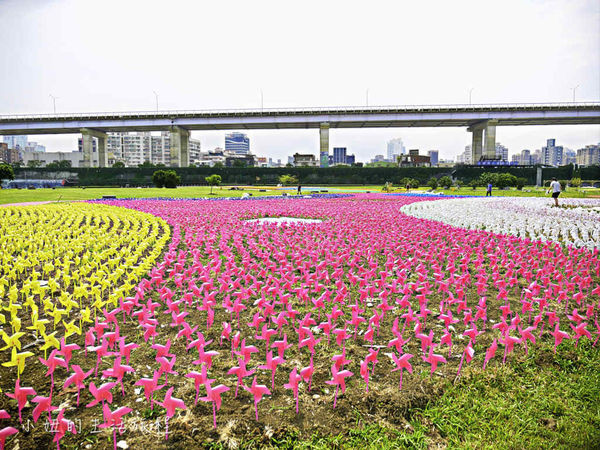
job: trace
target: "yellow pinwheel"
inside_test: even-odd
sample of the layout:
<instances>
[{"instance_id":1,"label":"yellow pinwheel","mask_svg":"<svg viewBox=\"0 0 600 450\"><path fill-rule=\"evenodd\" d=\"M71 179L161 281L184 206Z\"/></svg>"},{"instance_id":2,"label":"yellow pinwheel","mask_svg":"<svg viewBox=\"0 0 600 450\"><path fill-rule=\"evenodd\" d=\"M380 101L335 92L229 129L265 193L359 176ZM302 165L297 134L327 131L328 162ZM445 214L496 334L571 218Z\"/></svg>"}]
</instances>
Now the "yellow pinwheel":
<instances>
[{"instance_id":1,"label":"yellow pinwheel","mask_svg":"<svg viewBox=\"0 0 600 450\"><path fill-rule=\"evenodd\" d=\"M8 362L2 363L3 366L8 367L17 367L18 378L20 378L20 374L23 372L25 365L25 359L29 357L34 356L34 353L28 351L19 353L15 347L13 347L11 355L11 360Z\"/></svg>"}]
</instances>

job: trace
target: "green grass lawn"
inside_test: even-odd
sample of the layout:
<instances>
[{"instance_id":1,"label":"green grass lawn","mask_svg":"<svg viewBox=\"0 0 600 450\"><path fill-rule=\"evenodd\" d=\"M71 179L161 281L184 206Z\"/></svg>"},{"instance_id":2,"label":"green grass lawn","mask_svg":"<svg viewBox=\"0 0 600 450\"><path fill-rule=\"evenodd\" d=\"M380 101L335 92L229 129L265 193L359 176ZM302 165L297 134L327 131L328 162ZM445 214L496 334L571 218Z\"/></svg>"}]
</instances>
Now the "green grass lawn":
<instances>
[{"instance_id":1,"label":"green grass lawn","mask_svg":"<svg viewBox=\"0 0 600 450\"><path fill-rule=\"evenodd\" d=\"M20 189L0 190L0 204L46 201L71 200L83 200L98 199L105 195L113 195L119 198L151 198L158 197L181 198L226 197L240 197L244 192L251 193L255 196L262 195L279 195L283 192L268 188L266 192L261 192L256 188L241 188L244 190L229 190L229 187L215 188L211 197L209 187L195 186L193 187L179 187L175 189L157 188L77 188L38 189L34 190Z\"/></svg>"},{"instance_id":2,"label":"green grass lawn","mask_svg":"<svg viewBox=\"0 0 600 450\"><path fill-rule=\"evenodd\" d=\"M195 186L191 187L179 187L175 189L157 188L78 188L74 187L51 189L38 189L34 190L20 189L0 190L0 204L28 202L70 200L83 200L98 199L105 195L113 195L119 198L150 198L157 197L180 198L197 198L210 197L210 188L203 186ZM241 186L241 190L230 190L229 186L213 188L213 197L240 197L244 192L251 193L255 196L274 195L280 195L283 191L295 195L295 189L285 191L272 186L258 187ZM493 190L493 196L543 197L547 196L545 188L527 187L521 191L512 188L508 190ZM332 193L363 193L367 191L374 193L381 193L382 186L370 185L366 186L318 186ZM485 196L485 188L474 189L467 187L446 189L439 189L435 191L450 195L470 195ZM580 189L570 188L560 196L562 197L588 198L594 196L600 196L600 189ZM410 191L423 193L429 191L428 186ZM392 191L394 193L406 193L405 188ZM259 189L265 189L267 192L260 192ZM305 194L311 193L306 189Z\"/></svg>"}]
</instances>

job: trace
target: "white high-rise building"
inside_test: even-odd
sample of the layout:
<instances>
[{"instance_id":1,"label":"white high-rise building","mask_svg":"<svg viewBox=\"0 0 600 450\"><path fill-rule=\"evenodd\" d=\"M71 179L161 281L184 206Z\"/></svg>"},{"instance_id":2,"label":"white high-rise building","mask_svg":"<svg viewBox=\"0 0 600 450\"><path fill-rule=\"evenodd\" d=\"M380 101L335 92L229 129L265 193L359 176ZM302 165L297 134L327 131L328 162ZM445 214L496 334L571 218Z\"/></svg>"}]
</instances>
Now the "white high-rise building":
<instances>
[{"instance_id":1,"label":"white high-rise building","mask_svg":"<svg viewBox=\"0 0 600 450\"><path fill-rule=\"evenodd\" d=\"M406 153L405 147L401 138L397 138L390 140L387 144L387 157L388 161L392 161L392 162L396 161L397 157L398 156Z\"/></svg>"},{"instance_id":2,"label":"white high-rise building","mask_svg":"<svg viewBox=\"0 0 600 450\"><path fill-rule=\"evenodd\" d=\"M496 151L496 157L498 157L501 161L508 162L509 160L508 152L508 148L504 146L500 143L496 143L495 149Z\"/></svg>"},{"instance_id":3,"label":"white high-rise building","mask_svg":"<svg viewBox=\"0 0 600 450\"><path fill-rule=\"evenodd\" d=\"M456 163L458 164L462 164L469 165L473 163L472 158L471 145L466 145L465 148L464 152L456 156Z\"/></svg>"},{"instance_id":4,"label":"white high-rise building","mask_svg":"<svg viewBox=\"0 0 600 450\"><path fill-rule=\"evenodd\" d=\"M548 139L546 146L542 147L542 164L553 166L559 166L563 165L563 146L555 146L555 139Z\"/></svg>"},{"instance_id":5,"label":"white high-rise building","mask_svg":"<svg viewBox=\"0 0 600 450\"><path fill-rule=\"evenodd\" d=\"M157 136L148 132L138 133L107 133L107 143L108 165L110 166L116 162L121 161L127 166L136 166L148 162L170 166L171 162L170 147L170 132L163 131ZM199 140L193 139L189 139L188 143L189 159L189 163L194 164L201 159L201 144Z\"/></svg>"}]
</instances>

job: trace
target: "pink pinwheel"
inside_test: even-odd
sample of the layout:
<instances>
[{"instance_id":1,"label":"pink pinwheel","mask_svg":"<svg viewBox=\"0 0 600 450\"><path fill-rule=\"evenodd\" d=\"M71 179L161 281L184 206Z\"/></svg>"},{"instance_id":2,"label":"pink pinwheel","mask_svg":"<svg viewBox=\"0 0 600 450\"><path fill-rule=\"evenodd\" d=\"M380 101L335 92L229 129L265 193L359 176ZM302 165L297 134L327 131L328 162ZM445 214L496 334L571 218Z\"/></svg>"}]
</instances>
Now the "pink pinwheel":
<instances>
[{"instance_id":1,"label":"pink pinwheel","mask_svg":"<svg viewBox=\"0 0 600 450\"><path fill-rule=\"evenodd\" d=\"M505 347L504 355L503 360L503 364L505 363L507 355L511 353L513 349L515 344L521 343L521 339L511 336L507 333L504 337L504 339L500 341Z\"/></svg>"},{"instance_id":2,"label":"pink pinwheel","mask_svg":"<svg viewBox=\"0 0 600 450\"><path fill-rule=\"evenodd\" d=\"M0 419L7 419L11 417L6 410L0 410Z\"/></svg>"},{"instance_id":3,"label":"pink pinwheel","mask_svg":"<svg viewBox=\"0 0 600 450\"><path fill-rule=\"evenodd\" d=\"M460 372L462 368L463 362L466 358L467 363L469 363L472 359L474 354L474 350L472 345L474 340L470 340L466 347L465 348L462 354L457 373L457 377L460 377Z\"/></svg>"},{"instance_id":4,"label":"pink pinwheel","mask_svg":"<svg viewBox=\"0 0 600 450\"><path fill-rule=\"evenodd\" d=\"M163 388L166 385L159 385L158 382L161 376L160 372L154 370L153 378L142 378L133 385L144 387L144 393L146 400L150 402L150 407L152 411L154 403L153 398L153 393Z\"/></svg>"},{"instance_id":5,"label":"pink pinwheel","mask_svg":"<svg viewBox=\"0 0 600 450\"><path fill-rule=\"evenodd\" d=\"M390 371L392 372L400 370L400 378L399 387L400 391L402 388L403 374L403 369L407 370L412 375L412 366L409 361L414 355L407 353L401 354L399 358L392 352L392 358L396 366L396 367Z\"/></svg>"},{"instance_id":6,"label":"pink pinwheel","mask_svg":"<svg viewBox=\"0 0 600 450\"><path fill-rule=\"evenodd\" d=\"M112 403L113 397L111 391L112 388L118 384L113 382L102 384L100 387L96 388L95 383L91 382L88 389L94 398L94 400L85 406L89 408L99 403L105 404L103 402Z\"/></svg>"},{"instance_id":7,"label":"pink pinwheel","mask_svg":"<svg viewBox=\"0 0 600 450\"><path fill-rule=\"evenodd\" d=\"M528 340L535 344L536 340L534 335L533 334L534 329L535 331L535 327L531 326L524 329L518 326L518 330L521 336L521 341L525 346L526 356L528 353L528 347L527 342Z\"/></svg>"},{"instance_id":8,"label":"pink pinwheel","mask_svg":"<svg viewBox=\"0 0 600 450\"><path fill-rule=\"evenodd\" d=\"M187 408L182 400L172 397L173 387L168 389L163 402L155 401L159 405L166 409L166 433L165 440L169 439L168 438L168 419L172 417L175 413L176 409L180 409L184 410Z\"/></svg>"},{"instance_id":9,"label":"pink pinwheel","mask_svg":"<svg viewBox=\"0 0 600 450\"><path fill-rule=\"evenodd\" d=\"M18 433L19 431L13 427L6 427L2 429L0 429L0 450L4 450L5 449L5 445L6 439L10 436Z\"/></svg>"},{"instance_id":10,"label":"pink pinwheel","mask_svg":"<svg viewBox=\"0 0 600 450\"><path fill-rule=\"evenodd\" d=\"M301 369L300 374L304 382L308 383L308 391L310 391L311 390L312 378L314 372L314 368L312 360L309 365L309 366L306 367Z\"/></svg>"},{"instance_id":11,"label":"pink pinwheel","mask_svg":"<svg viewBox=\"0 0 600 450\"><path fill-rule=\"evenodd\" d=\"M431 365L431 369L430 373L433 374L437 368L438 364L441 363L447 363L447 361L442 355L436 354L433 353L433 346L431 346L430 349L429 353L427 357L423 356L422 357L423 361L427 362Z\"/></svg>"},{"instance_id":12,"label":"pink pinwheel","mask_svg":"<svg viewBox=\"0 0 600 450\"><path fill-rule=\"evenodd\" d=\"M6 393L6 396L13 399L17 401L17 404L20 424L22 420L21 412L23 408L27 402L27 397L37 395L34 389L30 387L20 387L20 381L18 377L15 383L15 388L14 393Z\"/></svg>"},{"instance_id":13,"label":"pink pinwheel","mask_svg":"<svg viewBox=\"0 0 600 450\"><path fill-rule=\"evenodd\" d=\"M260 401L264 395L272 395L268 388L264 385L260 385L256 383L256 375L253 379L252 385L249 387L243 385L244 389L252 394L254 398L255 414L256 421L258 421L258 411L257 406Z\"/></svg>"},{"instance_id":14,"label":"pink pinwheel","mask_svg":"<svg viewBox=\"0 0 600 450\"><path fill-rule=\"evenodd\" d=\"M32 415L33 415L34 423L38 423L37 422L40 416L44 412L48 412L48 420L51 421L51 411L55 410L58 408L51 405L51 397L35 396L32 400L33 403L37 403L37 405L34 409Z\"/></svg>"},{"instance_id":15,"label":"pink pinwheel","mask_svg":"<svg viewBox=\"0 0 600 450\"><path fill-rule=\"evenodd\" d=\"M368 393L369 384L369 380L370 370L368 365L368 361L364 360L363 359L360 363L360 374L366 384L366 393Z\"/></svg>"},{"instance_id":16,"label":"pink pinwheel","mask_svg":"<svg viewBox=\"0 0 600 450\"><path fill-rule=\"evenodd\" d=\"M492 343L488 349L486 351L483 367L484 370L486 366L489 361L490 360L494 357L498 347L496 338L494 338Z\"/></svg>"},{"instance_id":17,"label":"pink pinwheel","mask_svg":"<svg viewBox=\"0 0 600 450\"><path fill-rule=\"evenodd\" d=\"M60 343L61 345L61 349L55 354L63 356L66 363L66 368L68 371L70 359L72 358L72 351L77 350L81 347L75 344L66 344L65 339L66 338L62 337Z\"/></svg>"},{"instance_id":18,"label":"pink pinwheel","mask_svg":"<svg viewBox=\"0 0 600 450\"><path fill-rule=\"evenodd\" d=\"M340 372L334 364L331 369L332 373L332 380L327 380L326 383L332 385L336 385L336 389L334 397L334 401L333 408L335 409L337 401L338 392L341 386L342 393L344 393L346 388L345 379L346 378L350 377L354 374L348 370L341 370Z\"/></svg>"},{"instance_id":19,"label":"pink pinwheel","mask_svg":"<svg viewBox=\"0 0 600 450\"><path fill-rule=\"evenodd\" d=\"M228 391L230 388L223 385L218 385L213 388L208 381L215 381L213 380L208 380L205 383L207 393L206 397L202 397L200 400L213 403L213 425L216 430L216 411L220 409L222 401L221 396L224 392Z\"/></svg>"},{"instance_id":20,"label":"pink pinwheel","mask_svg":"<svg viewBox=\"0 0 600 450\"><path fill-rule=\"evenodd\" d=\"M235 374L238 379L234 396L234 398L237 398L238 389L240 385L244 386L243 382L243 378L254 374L255 370L247 370L246 366L246 362L242 357L237 360L239 365L234 367L230 369L227 373L229 375Z\"/></svg>"},{"instance_id":21,"label":"pink pinwheel","mask_svg":"<svg viewBox=\"0 0 600 450\"><path fill-rule=\"evenodd\" d=\"M118 356L115 360L111 369L104 370L102 374L102 378L116 378L117 382L121 384L122 388L122 393L124 396L124 389L123 378L126 373L130 372L134 372L133 368L127 365L121 365L121 356Z\"/></svg>"},{"instance_id":22,"label":"pink pinwheel","mask_svg":"<svg viewBox=\"0 0 600 450\"><path fill-rule=\"evenodd\" d=\"M559 323L556 323L555 328L553 332L551 332L555 339L554 353L556 353L557 348L560 343L561 343L563 339L568 339L570 338L569 334L565 332L560 330L559 325Z\"/></svg>"},{"instance_id":23,"label":"pink pinwheel","mask_svg":"<svg viewBox=\"0 0 600 450\"><path fill-rule=\"evenodd\" d=\"M193 371L188 373L189 374L183 375L187 378L190 378L194 380L195 387L196 391L195 401L194 405L196 405L198 400L200 386L206 383L210 383L216 380L208 379L207 370L207 365L202 365L201 373Z\"/></svg>"},{"instance_id":24,"label":"pink pinwheel","mask_svg":"<svg viewBox=\"0 0 600 450\"><path fill-rule=\"evenodd\" d=\"M157 359L161 357L172 357L176 355L174 355L169 353L170 348L171 344L171 340L169 339L168 339L165 345L155 344L150 347L158 352L157 353L155 358Z\"/></svg>"},{"instance_id":25,"label":"pink pinwheel","mask_svg":"<svg viewBox=\"0 0 600 450\"><path fill-rule=\"evenodd\" d=\"M132 411L132 409L127 407L122 407L118 408L114 411L111 411L108 405L104 403L103 407L103 411L104 423L100 424L98 428L113 428L113 434L114 450L118 449L117 448L116 433L118 428L120 430L120 434L124 433L121 428L123 421L122 417Z\"/></svg>"},{"instance_id":26,"label":"pink pinwheel","mask_svg":"<svg viewBox=\"0 0 600 450\"><path fill-rule=\"evenodd\" d=\"M58 350L54 349L50 354L47 360L39 358L40 362L46 366L47 366L48 370L46 373L46 376L50 375L51 379L50 397L52 397L53 388L54 384L54 372L58 366L67 367L65 360L55 356L58 354Z\"/></svg>"},{"instance_id":27,"label":"pink pinwheel","mask_svg":"<svg viewBox=\"0 0 600 450\"><path fill-rule=\"evenodd\" d=\"M97 376L97 374L101 359L106 356L111 354L109 351L108 345L108 341L106 340L102 340L102 344L100 346L90 347L89 350L95 352L97 356L96 359L96 365L94 375Z\"/></svg>"},{"instance_id":28,"label":"pink pinwheel","mask_svg":"<svg viewBox=\"0 0 600 450\"><path fill-rule=\"evenodd\" d=\"M287 335L285 332L282 340L278 340L273 342L272 347L273 347L277 348L279 357L283 358L285 351L286 350L293 346L287 342Z\"/></svg>"},{"instance_id":29,"label":"pink pinwheel","mask_svg":"<svg viewBox=\"0 0 600 450\"><path fill-rule=\"evenodd\" d=\"M573 330L575 332L575 336L574 337L576 341L575 346L576 349L580 338L584 336L591 340L591 334L587 329L587 324L586 322L582 322L577 325L578 326L573 326L571 323L570 326Z\"/></svg>"},{"instance_id":30,"label":"pink pinwheel","mask_svg":"<svg viewBox=\"0 0 600 450\"><path fill-rule=\"evenodd\" d=\"M54 429L55 435L53 441L57 443L57 450L60 450L60 440L66 435L67 431L77 435L77 431L74 423L64 418L64 409L61 409L58 415L56 420Z\"/></svg>"},{"instance_id":31,"label":"pink pinwheel","mask_svg":"<svg viewBox=\"0 0 600 450\"><path fill-rule=\"evenodd\" d=\"M232 330L232 329L231 325L227 322L222 322L223 330L220 337L220 338L219 344L221 347L223 339L229 340Z\"/></svg>"},{"instance_id":32,"label":"pink pinwheel","mask_svg":"<svg viewBox=\"0 0 600 450\"><path fill-rule=\"evenodd\" d=\"M296 403L296 413L300 412L299 411L299 383L302 378L297 372L297 368L295 366L289 376L289 383L284 384L284 389L292 389Z\"/></svg>"},{"instance_id":33,"label":"pink pinwheel","mask_svg":"<svg viewBox=\"0 0 600 450\"><path fill-rule=\"evenodd\" d=\"M267 370L272 370L272 389L274 392L275 373L278 365L285 363L284 359L280 357L273 358L273 352L269 351L267 354L266 363L265 365L260 365L258 369Z\"/></svg>"},{"instance_id":34,"label":"pink pinwheel","mask_svg":"<svg viewBox=\"0 0 600 450\"><path fill-rule=\"evenodd\" d=\"M83 372L83 371L79 365L71 365L74 372L71 376L67 378L62 388L65 389L71 384L75 384L77 391L77 406L79 406L80 390L86 385L82 382L93 373L93 369L87 372Z\"/></svg>"},{"instance_id":35,"label":"pink pinwheel","mask_svg":"<svg viewBox=\"0 0 600 450\"><path fill-rule=\"evenodd\" d=\"M123 357L125 357L126 364L129 364L131 352L133 350L140 347L138 344L132 342L130 343L125 343L125 337L121 337L119 340L119 354Z\"/></svg>"},{"instance_id":36,"label":"pink pinwheel","mask_svg":"<svg viewBox=\"0 0 600 450\"><path fill-rule=\"evenodd\" d=\"M245 362L247 363L250 359L252 353L258 352L258 349L254 346L246 346L245 342L245 338L244 337L241 344L240 351L235 353L241 356L243 356Z\"/></svg>"}]
</instances>

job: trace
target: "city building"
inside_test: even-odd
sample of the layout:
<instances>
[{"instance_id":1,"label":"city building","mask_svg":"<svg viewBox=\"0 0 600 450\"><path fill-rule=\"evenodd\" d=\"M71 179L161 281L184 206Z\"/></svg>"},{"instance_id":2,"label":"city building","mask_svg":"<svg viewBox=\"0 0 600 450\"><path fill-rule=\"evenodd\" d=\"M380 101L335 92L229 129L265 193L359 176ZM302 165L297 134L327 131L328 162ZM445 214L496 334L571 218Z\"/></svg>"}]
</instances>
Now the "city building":
<instances>
[{"instance_id":1,"label":"city building","mask_svg":"<svg viewBox=\"0 0 600 450\"><path fill-rule=\"evenodd\" d=\"M588 145L585 147L577 150L576 163L583 166L598 165L600 164L600 144L595 145Z\"/></svg>"},{"instance_id":2,"label":"city building","mask_svg":"<svg viewBox=\"0 0 600 450\"><path fill-rule=\"evenodd\" d=\"M468 165L473 164L472 156L471 145L466 145L465 148L464 152L456 156L456 163L459 164L463 164Z\"/></svg>"},{"instance_id":3,"label":"city building","mask_svg":"<svg viewBox=\"0 0 600 450\"><path fill-rule=\"evenodd\" d=\"M313 154L303 154L295 153L293 156L293 165L296 167L319 167L320 161L316 159Z\"/></svg>"},{"instance_id":4,"label":"city building","mask_svg":"<svg viewBox=\"0 0 600 450\"><path fill-rule=\"evenodd\" d=\"M246 134L234 132L225 136L225 150L233 154L244 155L248 154L250 151L250 143L249 139Z\"/></svg>"},{"instance_id":5,"label":"city building","mask_svg":"<svg viewBox=\"0 0 600 450\"><path fill-rule=\"evenodd\" d=\"M545 165L554 166L559 166L563 165L563 146L555 146L555 139L548 139L546 146L542 147L542 159L541 163Z\"/></svg>"},{"instance_id":6,"label":"city building","mask_svg":"<svg viewBox=\"0 0 600 450\"><path fill-rule=\"evenodd\" d=\"M348 165L352 165L356 163L356 159L354 154L351 154L346 156L346 164Z\"/></svg>"},{"instance_id":7,"label":"city building","mask_svg":"<svg viewBox=\"0 0 600 450\"><path fill-rule=\"evenodd\" d=\"M16 149L24 151L27 146L28 139L28 135L7 135L3 137L3 142L7 144L9 149Z\"/></svg>"},{"instance_id":8,"label":"city building","mask_svg":"<svg viewBox=\"0 0 600 450\"><path fill-rule=\"evenodd\" d=\"M577 159L576 158L576 152L570 149L565 148L563 154L563 165L574 164L576 164Z\"/></svg>"},{"instance_id":9,"label":"city building","mask_svg":"<svg viewBox=\"0 0 600 450\"><path fill-rule=\"evenodd\" d=\"M387 160L394 163L397 159L397 157L406 153L405 147L401 138L395 138L388 141L387 146Z\"/></svg>"},{"instance_id":10,"label":"city building","mask_svg":"<svg viewBox=\"0 0 600 450\"><path fill-rule=\"evenodd\" d=\"M508 152L508 148L503 145L500 143L496 143L495 149L496 153L496 160L498 160L507 164L508 164L509 160Z\"/></svg>"},{"instance_id":11,"label":"city building","mask_svg":"<svg viewBox=\"0 0 600 450\"><path fill-rule=\"evenodd\" d=\"M430 158L431 166L437 166L439 161L439 151L437 150L431 150L427 152L427 153Z\"/></svg>"},{"instance_id":12,"label":"city building","mask_svg":"<svg viewBox=\"0 0 600 450\"><path fill-rule=\"evenodd\" d=\"M36 142L27 142L27 143L24 149L26 151L32 151L45 152L47 148L43 145L39 144Z\"/></svg>"},{"instance_id":13,"label":"city building","mask_svg":"<svg viewBox=\"0 0 600 450\"><path fill-rule=\"evenodd\" d=\"M11 164L21 161L19 154L19 150L14 148L9 148L8 144L3 142L4 143L0 143L0 162L4 163Z\"/></svg>"},{"instance_id":14,"label":"city building","mask_svg":"<svg viewBox=\"0 0 600 450\"><path fill-rule=\"evenodd\" d=\"M371 163L381 162L385 162L386 161L386 157L385 159L384 155L375 155L375 156L371 161Z\"/></svg>"},{"instance_id":15,"label":"city building","mask_svg":"<svg viewBox=\"0 0 600 450\"><path fill-rule=\"evenodd\" d=\"M225 154L225 167L234 167L238 166L247 167L252 167L256 165L256 161L254 155L250 154L241 155L239 154L232 154L226 151Z\"/></svg>"},{"instance_id":16,"label":"city building","mask_svg":"<svg viewBox=\"0 0 600 450\"><path fill-rule=\"evenodd\" d=\"M347 148L345 147L334 147L333 150L333 165L340 164L346 164L346 158Z\"/></svg>"},{"instance_id":17,"label":"city building","mask_svg":"<svg viewBox=\"0 0 600 450\"><path fill-rule=\"evenodd\" d=\"M24 165L27 166L32 161L38 161L42 167L50 163L64 161L70 161L72 167L76 168L83 167L83 153L78 151L68 152L49 152L27 151L22 151L22 160ZM98 159L98 152L93 152L92 157L92 161L97 167Z\"/></svg>"},{"instance_id":18,"label":"city building","mask_svg":"<svg viewBox=\"0 0 600 450\"><path fill-rule=\"evenodd\" d=\"M266 157L256 157L256 163L257 167L269 167L269 164Z\"/></svg>"},{"instance_id":19,"label":"city building","mask_svg":"<svg viewBox=\"0 0 600 450\"><path fill-rule=\"evenodd\" d=\"M410 149L408 155L400 155L399 158L398 165L401 167L431 167L431 160L429 156L423 155L419 155L419 149Z\"/></svg>"}]
</instances>

